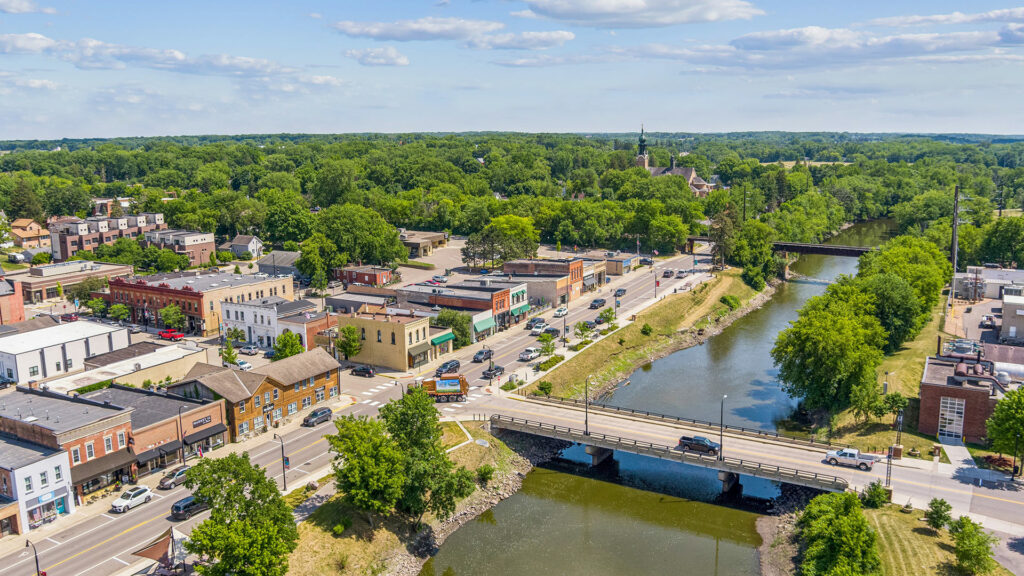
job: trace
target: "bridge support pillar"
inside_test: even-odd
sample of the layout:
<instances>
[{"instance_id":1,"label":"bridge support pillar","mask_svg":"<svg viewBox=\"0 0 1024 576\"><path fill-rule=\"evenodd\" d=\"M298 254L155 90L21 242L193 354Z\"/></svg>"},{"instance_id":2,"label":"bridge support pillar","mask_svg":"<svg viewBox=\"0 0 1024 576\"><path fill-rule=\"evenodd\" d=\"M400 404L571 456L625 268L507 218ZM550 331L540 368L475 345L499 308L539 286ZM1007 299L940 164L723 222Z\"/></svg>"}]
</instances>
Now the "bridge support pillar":
<instances>
[{"instance_id":1,"label":"bridge support pillar","mask_svg":"<svg viewBox=\"0 0 1024 576\"><path fill-rule=\"evenodd\" d=\"M601 447L589 445L585 447L585 452L592 456L592 466L597 466L613 455L613 450Z\"/></svg>"},{"instance_id":2,"label":"bridge support pillar","mask_svg":"<svg viewBox=\"0 0 1024 576\"><path fill-rule=\"evenodd\" d=\"M685 249L686 253L691 254L691 256L694 252L694 241L688 239L686 242Z\"/></svg>"},{"instance_id":3,"label":"bridge support pillar","mask_svg":"<svg viewBox=\"0 0 1024 576\"><path fill-rule=\"evenodd\" d=\"M784 265L783 276L784 281L790 279L790 270L789 268L790 264L789 253L784 251L783 254Z\"/></svg>"},{"instance_id":4,"label":"bridge support pillar","mask_svg":"<svg viewBox=\"0 0 1024 576\"><path fill-rule=\"evenodd\" d=\"M742 492L742 486L739 482L739 475L735 473L726 471L718 471L718 477L722 484L722 493L727 494L735 490L740 493Z\"/></svg>"}]
</instances>

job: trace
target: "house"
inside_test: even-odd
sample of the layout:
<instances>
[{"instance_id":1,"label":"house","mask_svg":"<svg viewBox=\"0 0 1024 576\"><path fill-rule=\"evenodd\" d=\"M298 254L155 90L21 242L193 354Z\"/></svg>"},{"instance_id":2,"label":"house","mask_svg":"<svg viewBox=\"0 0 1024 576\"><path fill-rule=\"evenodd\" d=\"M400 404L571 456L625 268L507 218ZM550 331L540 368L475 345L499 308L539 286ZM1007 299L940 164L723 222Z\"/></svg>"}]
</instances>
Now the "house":
<instances>
[{"instance_id":1,"label":"house","mask_svg":"<svg viewBox=\"0 0 1024 576\"><path fill-rule=\"evenodd\" d=\"M284 275L289 275L296 279L303 277L303 274L296 268L296 261L301 257L301 253L297 251L274 251L264 256L256 262L260 273L273 276Z\"/></svg>"},{"instance_id":2,"label":"house","mask_svg":"<svg viewBox=\"0 0 1024 576\"><path fill-rule=\"evenodd\" d=\"M11 280L0 275L0 325L7 325L25 321L24 304L24 298L21 283L16 280Z\"/></svg>"},{"instance_id":3,"label":"house","mask_svg":"<svg viewBox=\"0 0 1024 576\"><path fill-rule=\"evenodd\" d=\"M991 415L996 405L1003 397L1006 391L1005 385L994 375L994 363L990 361L956 356L927 357L919 389L920 407L918 422L918 431L923 434L959 442L965 439L969 442L981 443L986 436L986 421Z\"/></svg>"},{"instance_id":4,"label":"house","mask_svg":"<svg viewBox=\"0 0 1024 576\"><path fill-rule=\"evenodd\" d=\"M219 249L222 251L231 251L238 259L254 259L257 260L263 257L263 242L255 236L247 235L236 235L233 239L220 245ZM249 254L249 258L243 256L247 253Z\"/></svg>"},{"instance_id":5,"label":"house","mask_svg":"<svg viewBox=\"0 0 1024 576\"><path fill-rule=\"evenodd\" d=\"M377 287L384 286L392 282L393 278L393 273L390 267L372 266L349 266L342 268L334 268L333 273L335 279L343 281L346 285L351 284L362 284Z\"/></svg>"},{"instance_id":6,"label":"house","mask_svg":"<svg viewBox=\"0 0 1024 576\"><path fill-rule=\"evenodd\" d=\"M48 223L50 235L50 250L55 261L67 260L81 250L93 251L100 245L110 245L120 238L138 239L149 231L166 229L163 213L138 213L140 214L119 217L97 216L90 217L83 220L76 217L59 217Z\"/></svg>"},{"instance_id":7,"label":"house","mask_svg":"<svg viewBox=\"0 0 1024 576\"><path fill-rule=\"evenodd\" d=\"M339 332L343 327L351 325L358 329L362 346L360 352L348 360L387 368L393 370L402 371L421 366L439 358L452 350L451 343L455 337L450 328L431 328L429 317L410 314L391 314L383 313L356 313L337 316Z\"/></svg>"},{"instance_id":8,"label":"house","mask_svg":"<svg viewBox=\"0 0 1024 576\"><path fill-rule=\"evenodd\" d=\"M411 231L403 229L399 231L400 240L409 250L409 257L414 258L431 256L436 249L447 245L448 237L446 233L436 232Z\"/></svg>"},{"instance_id":9,"label":"house","mask_svg":"<svg viewBox=\"0 0 1024 576\"><path fill-rule=\"evenodd\" d=\"M13 221L10 226L12 239L15 246L23 248L46 248L50 247L50 232L41 226L40 224L29 218L21 218Z\"/></svg>"},{"instance_id":10,"label":"house","mask_svg":"<svg viewBox=\"0 0 1024 576\"><path fill-rule=\"evenodd\" d=\"M189 267L193 267L208 263L216 251L213 234L196 231L192 231L169 229L155 230L144 233L144 247L153 246L162 249L169 249L179 254L186 255L189 261Z\"/></svg>"},{"instance_id":11,"label":"house","mask_svg":"<svg viewBox=\"0 0 1024 576\"><path fill-rule=\"evenodd\" d=\"M23 300L29 303L39 303L47 300L62 299L61 291L66 292L87 278L104 278L108 280L115 278L125 278L133 274L133 267L128 264L120 264L78 260L35 266L29 269L21 270L9 274L9 279L20 281Z\"/></svg>"},{"instance_id":12,"label":"house","mask_svg":"<svg viewBox=\"0 0 1024 576\"><path fill-rule=\"evenodd\" d=\"M1016 344L1024 343L1024 296L1004 294L1002 298L1002 311L1001 315L1000 342Z\"/></svg>"},{"instance_id":13,"label":"house","mask_svg":"<svg viewBox=\"0 0 1024 576\"><path fill-rule=\"evenodd\" d=\"M23 534L57 518L74 512L75 506L71 484L70 463L66 452L58 448L44 446L10 437L0 437L0 538L10 534Z\"/></svg>"},{"instance_id":14,"label":"house","mask_svg":"<svg viewBox=\"0 0 1024 576\"><path fill-rule=\"evenodd\" d=\"M306 350L312 350L317 346L316 337L319 334L329 330L336 325L333 315L326 312L306 312L282 317L278 319L278 325L282 333L290 332L299 336L300 342Z\"/></svg>"},{"instance_id":15,"label":"house","mask_svg":"<svg viewBox=\"0 0 1024 576\"><path fill-rule=\"evenodd\" d=\"M66 323L21 334L0 336L0 371L4 377L18 383L25 383L52 378L82 370L86 359L92 356L124 348L129 345L129 336L126 328L90 322L79 321Z\"/></svg>"},{"instance_id":16,"label":"house","mask_svg":"<svg viewBox=\"0 0 1024 576\"><path fill-rule=\"evenodd\" d=\"M266 431L310 408L337 397L340 393L339 372L340 364L322 348L315 349L248 371L243 371L199 363L184 381L168 387L168 392L195 398L224 398L229 431L234 442Z\"/></svg>"},{"instance_id":17,"label":"house","mask_svg":"<svg viewBox=\"0 0 1024 576\"><path fill-rule=\"evenodd\" d=\"M317 313L315 303L307 300L289 301L275 295L256 300L234 302L224 301L220 302L225 330L240 329L245 335L245 341L265 349L274 348L277 339L286 331L298 334L303 345L308 350L315 346L307 327L315 330L311 334L331 327L325 313Z\"/></svg>"},{"instance_id":18,"label":"house","mask_svg":"<svg viewBox=\"0 0 1024 576\"><path fill-rule=\"evenodd\" d=\"M999 299L1008 288L1024 288L1024 270L1000 268L993 268L981 266L968 266L966 271L954 274L953 284L954 290L954 297L962 300Z\"/></svg>"}]
</instances>

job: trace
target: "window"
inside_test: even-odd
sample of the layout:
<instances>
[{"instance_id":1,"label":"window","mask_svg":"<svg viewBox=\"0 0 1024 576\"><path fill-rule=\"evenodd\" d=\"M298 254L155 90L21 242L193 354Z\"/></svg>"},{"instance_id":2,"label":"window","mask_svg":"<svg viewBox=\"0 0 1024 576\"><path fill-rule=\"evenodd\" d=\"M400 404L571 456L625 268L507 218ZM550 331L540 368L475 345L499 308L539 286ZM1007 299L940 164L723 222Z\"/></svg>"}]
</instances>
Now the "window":
<instances>
[{"instance_id":1,"label":"window","mask_svg":"<svg viewBox=\"0 0 1024 576\"><path fill-rule=\"evenodd\" d=\"M55 482L59 482L62 481L63 477L62 470L61 466L57 466L55 467L54 468L54 476Z\"/></svg>"},{"instance_id":2,"label":"window","mask_svg":"<svg viewBox=\"0 0 1024 576\"><path fill-rule=\"evenodd\" d=\"M299 391L301 387L301 383L300 382L296 382L294 385L294 391L297 392Z\"/></svg>"},{"instance_id":3,"label":"window","mask_svg":"<svg viewBox=\"0 0 1024 576\"><path fill-rule=\"evenodd\" d=\"M297 403L293 402L288 404L287 411L288 409L288 415L291 415L297 412Z\"/></svg>"},{"instance_id":4,"label":"window","mask_svg":"<svg viewBox=\"0 0 1024 576\"><path fill-rule=\"evenodd\" d=\"M408 334L408 344L412 345L412 341L413 337L411 332L409 333Z\"/></svg>"},{"instance_id":5,"label":"window","mask_svg":"<svg viewBox=\"0 0 1024 576\"><path fill-rule=\"evenodd\" d=\"M117 436L118 440L118 449L123 448L126 446L125 437L125 433L123 432L118 432Z\"/></svg>"},{"instance_id":6,"label":"window","mask_svg":"<svg viewBox=\"0 0 1024 576\"><path fill-rule=\"evenodd\" d=\"M263 421L264 419L262 415L258 416L256 416L253 421L253 429L255 430L259 430L263 428Z\"/></svg>"},{"instance_id":7,"label":"window","mask_svg":"<svg viewBox=\"0 0 1024 576\"><path fill-rule=\"evenodd\" d=\"M315 391L315 396L316 402L322 402L325 398L325 392L323 389L319 389Z\"/></svg>"},{"instance_id":8,"label":"window","mask_svg":"<svg viewBox=\"0 0 1024 576\"><path fill-rule=\"evenodd\" d=\"M241 413L245 413L245 401L240 401L242 402L238 402L237 407L238 412Z\"/></svg>"},{"instance_id":9,"label":"window","mask_svg":"<svg viewBox=\"0 0 1024 576\"><path fill-rule=\"evenodd\" d=\"M395 334L393 331L391 334L391 345L395 345L396 343L396 339Z\"/></svg>"},{"instance_id":10,"label":"window","mask_svg":"<svg viewBox=\"0 0 1024 576\"><path fill-rule=\"evenodd\" d=\"M39 475L40 483L40 487L42 488L48 486L48 475L46 471L42 471Z\"/></svg>"},{"instance_id":11,"label":"window","mask_svg":"<svg viewBox=\"0 0 1024 576\"><path fill-rule=\"evenodd\" d=\"M260 395L255 395L253 398L254 409L260 407L261 403L261 399Z\"/></svg>"},{"instance_id":12,"label":"window","mask_svg":"<svg viewBox=\"0 0 1024 576\"><path fill-rule=\"evenodd\" d=\"M65 369L67 370L71 370L73 362L72 361L70 358L65 361Z\"/></svg>"},{"instance_id":13,"label":"window","mask_svg":"<svg viewBox=\"0 0 1024 576\"><path fill-rule=\"evenodd\" d=\"M248 433L249 429L249 424L247 420L246 422L242 422L239 426L239 434L244 434Z\"/></svg>"},{"instance_id":14,"label":"window","mask_svg":"<svg viewBox=\"0 0 1024 576\"><path fill-rule=\"evenodd\" d=\"M365 340L366 339L365 334L365 328L361 328L360 330L361 330L360 338L361 340Z\"/></svg>"},{"instance_id":15,"label":"window","mask_svg":"<svg viewBox=\"0 0 1024 576\"><path fill-rule=\"evenodd\" d=\"M92 442L86 444L86 455L87 459L93 459L95 456L93 444Z\"/></svg>"},{"instance_id":16,"label":"window","mask_svg":"<svg viewBox=\"0 0 1024 576\"><path fill-rule=\"evenodd\" d=\"M282 415L282 408L278 408L273 411L273 419L276 421L281 419Z\"/></svg>"},{"instance_id":17,"label":"window","mask_svg":"<svg viewBox=\"0 0 1024 576\"><path fill-rule=\"evenodd\" d=\"M303 409L308 408L311 404L311 398L307 396L302 399L302 407Z\"/></svg>"},{"instance_id":18,"label":"window","mask_svg":"<svg viewBox=\"0 0 1024 576\"><path fill-rule=\"evenodd\" d=\"M275 388L273 391L273 398L275 401L279 399L279 390Z\"/></svg>"},{"instance_id":19,"label":"window","mask_svg":"<svg viewBox=\"0 0 1024 576\"><path fill-rule=\"evenodd\" d=\"M378 343L382 342L382 334L381 330L377 330L377 341Z\"/></svg>"},{"instance_id":20,"label":"window","mask_svg":"<svg viewBox=\"0 0 1024 576\"><path fill-rule=\"evenodd\" d=\"M339 387L335 386L329 389L329 397L333 398L337 396L338 394L338 388Z\"/></svg>"},{"instance_id":21,"label":"window","mask_svg":"<svg viewBox=\"0 0 1024 576\"><path fill-rule=\"evenodd\" d=\"M108 436L107 436L105 437L104 438L104 445L105 453L109 453L113 451L112 442L112 437Z\"/></svg>"},{"instance_id":22,"label":"window","mask_svg":"<svg viewBox=\"0 0 1024 576\"><path fill-rule=\"evenodd\" d=\"M81 462L80 453L79 449L77 447L71 449L72 465L77 464Z\"/></svg>"},{"instance_id":23,"label":"window","mask_svg":"<svg viewBox=\"0 0 1024 576\"><path fill-rule=\"evenodd\" d=\"M33 487L32 480L31 476L27 476L24 478L25 482L25 488L26 492L31 492L33 491Z\"/></svg>"},{"instance_id":24,"label":"window","mask_svg":"<svg viewBox=\"0 0 1024 576\"><path fill-rule=\"evenodd\" d=\"M264 404L269 404L270 402L270 392L265 392L264 395ZM275 390L275 399L276 397L276 388Z\"/></svg>"},{"instance_id":25,"label":"window","mask_svg":"<svg viewBox=\"0 0 1024 576\"><path fill-rule=\"evenodd\" d=\"M38 376L39 374L39 367L37 366L31 366L29 369L29 375L32 376Z\"/></svg>"}]
</instances>

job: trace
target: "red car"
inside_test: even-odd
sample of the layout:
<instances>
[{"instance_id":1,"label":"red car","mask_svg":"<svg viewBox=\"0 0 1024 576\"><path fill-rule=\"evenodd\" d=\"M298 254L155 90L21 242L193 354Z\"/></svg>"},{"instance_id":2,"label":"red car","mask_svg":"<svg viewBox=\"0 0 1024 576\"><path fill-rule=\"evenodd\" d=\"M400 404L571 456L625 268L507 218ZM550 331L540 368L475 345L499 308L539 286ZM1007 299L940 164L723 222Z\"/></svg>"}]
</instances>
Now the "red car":
<instances>
[{"instance_id":1,"label":"red car","mask_svg":"<svg viewBox=\"0 0 1024 576\"><path fill-rule=\"evenodd\" d=\"M65 313L60 316L60 320L63 322L71 322L79 320L79 317L77 313Z\"/></svg>"},{"instance_id":2,"label":"red car","mask_svg":"<svg viewBox=\"0 0 1024 576\"><path fill-rule=\"evenodd\" d=\"M158 333L159 338L166 340L175 341L179 341L185 338L183 334L175 330L171 329L167 329L162 331Z\"/></svg>"}]
</instances>

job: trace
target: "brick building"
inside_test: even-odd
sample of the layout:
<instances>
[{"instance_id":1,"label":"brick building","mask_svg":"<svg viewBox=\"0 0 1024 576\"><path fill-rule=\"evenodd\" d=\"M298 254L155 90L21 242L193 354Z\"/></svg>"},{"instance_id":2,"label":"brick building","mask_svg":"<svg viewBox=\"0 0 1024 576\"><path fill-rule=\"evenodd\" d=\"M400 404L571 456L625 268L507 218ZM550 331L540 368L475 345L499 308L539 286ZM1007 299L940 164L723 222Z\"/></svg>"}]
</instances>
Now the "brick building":
<instances>
[{"instance_id":1,"label":"brick building","mask_svg":"<svg viewBox=\"0 0 1024 576\"><path fill-rule=\"evenodd\" d=\"M137 239L149 231L166 229L163 214L159 213L139 213L141 214L113 218L105 216L94 216L83 220L75 217L63 217L49 224L51 251L54 261L66 260L81 250L95 251L96 246L113 244L119 238Z\"/></svg>"},{"instance_id":2,"label":"brick building","mask_svg":"<svg viewBox=\"0 0 1024 576\"><path fill-rule=\"evenodd\" d=\"M109 282L110 278L125 278L133 274L132 265L87 261L69 261L52 264L36 266L10 274L9 278L20 282L24 301L31 303L38 303L48 300L60 298L58 285L66 292L87 278L106 278Z\"/></svg>"},{"instance_id":3,"label":"brick building","mask_svg":"<svg viewBox=\"0 0 1024 576\"><path fill-rule=\"evenodd\" d=\"M179 254L187 256L189 260L189 267L193 267L208 263L211 257L217 251L213 233L168 229L147 231L144 235L144 246L154 246L161 249L169 249Z\"/></svg>"},{"instance_id":4,"label":"brick building","mask_svg":"<svg viewBox=\"0 0 1024 576\"><path fill-rule=\"evenodd\" d=\"M7 325L23 321L25 320L23 291L21 282L14 280L9 280L0 275L0 325Z\"/></svg>"},{"instance_id":5,"label":"brick building","mask_svg":"<svg viewBox=\"0 0 1024 576\"><path fill-rule=\"evenodd\" d=\"M918 431L923 434L956 441L964 439L968 442L981 443L986 436L986 421L1005 392L1004 388L992 374L994 366L992 362L982 360L946 357L928 357L920 385L920 406Z\"/></svg>"},{"instance_id":6,"label":"brick building","mask_svg":"<svg viewBox=\"0 0 1024 576\"><path fill-rule=\"evenodd\" d=\"M565 301L559 302L561 304L577 299L582 295L583 291L584 270L585 260L581 258L574 258L570 259L523 259L506 262L503 267L503 272L513 277L520 276L566 276L568 288Z\"/></svg>"},{"instance_id":7,"label":"brick building","mask_svg":"<svg viewBox=\"0 0 1024 576\"><path fill-rule=\"evenodd\" d=\"M467 282L462 284L441 287L429 285L408 285L396 289L397 305L402 307L414 304L442 308L471 311L490 310L493 318L499 327L505 327L511 323L511 296L509 287ZM524 287L524 298L526 292Z\"/></svg>"},{"instance_id":8,"label":"brick building","mask_svg":"<svg viewBox=\"0 0 1024 576\"><path fill-rule=\"evenodd\" d=\"M393 273L391 269L387 267L373 266L352 266L341 268L335 268L333 272L335 279L340 280L347 284L363 284L376 287L388 285L393 279Z\"/></svg>"},{"instance_id":9,"label":"brick building","mask_svg":"<svg viewBox=\"0 0 1024 576\"><path fill-rule=\"evenodd\" d=\"M206 336L217 334L221 327L222 320L220 302L243 302L275 296L289 301L293 299L293 283L291 278L286 276L273 277L250 275L236 275L213 270L206 272L194 271L148 276L129 279L112 279L109 284L109 293L103 294L110 304L123 303L130 308L132 322L145 325L154 324L161 326L158 310L170 304L176 304L186 316L185 331Z\"/></svg>"},{"instance_id":10,"label":"brick building","mask_svg":"<svg viewBox=\"0 0 1024 576\"><path fill-rule=\"evenodd\" d=\"M362 347L359 353L348 360L403 371L423 365L439 358L452 350L451 341L455 338L450 328L431 328L430 317L408 314L364 313L341 315L337 316L339 329L350 324L359 330Z\"/></svg>"}]
</instances>

